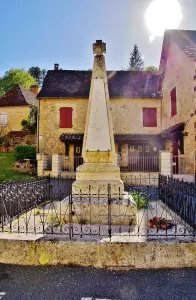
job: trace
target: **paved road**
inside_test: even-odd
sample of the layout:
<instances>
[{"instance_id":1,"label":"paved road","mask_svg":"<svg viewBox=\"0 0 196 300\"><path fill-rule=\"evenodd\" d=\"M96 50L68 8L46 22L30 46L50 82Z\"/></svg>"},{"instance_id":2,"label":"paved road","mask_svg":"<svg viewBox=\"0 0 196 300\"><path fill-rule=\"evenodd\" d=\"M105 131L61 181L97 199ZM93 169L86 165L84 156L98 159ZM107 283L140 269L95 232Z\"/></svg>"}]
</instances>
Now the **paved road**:
<instances>
[{"instance_id":1,"label":"paved road","mask_svg":"<svg viewBox=\"0 0 196 300\"><path fill-rule=\"evenodd\" d=\"M5 272L3 276L0 276L0 299L5 300L46 300L79 300L91 297L95 299L128 300L136 299L141 300L143 299L148 300L187 300L196 299L196 285L195 281L196 275L196 269L158 270L149 270L143 271L139 270L127 271L96 270L89 268L63 267L30 267L8 266L0 266L0 271ZM7 271L8 277L6 276Z\"/></svg>"}]
</instances>

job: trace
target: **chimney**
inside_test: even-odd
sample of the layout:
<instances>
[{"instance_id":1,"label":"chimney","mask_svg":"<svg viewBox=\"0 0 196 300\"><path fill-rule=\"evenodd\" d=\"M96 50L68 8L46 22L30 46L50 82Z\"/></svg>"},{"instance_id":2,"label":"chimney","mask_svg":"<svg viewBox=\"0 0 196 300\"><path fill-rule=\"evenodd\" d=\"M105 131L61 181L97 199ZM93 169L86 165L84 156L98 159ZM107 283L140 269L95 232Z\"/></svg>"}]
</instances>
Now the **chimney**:
<instances>
[{"instance_id":1,"label":"chimney","mask_svg":"<svg viewBox=\"0 0 196 300\"><path fill-rule=\"evenodd\" d=\"M57 71L59 70L59 64L55 63L54 66L54 70Z\"/></svg>"},{"instance_id":2,"label":"chimney","mask_svg":"<svg viewBox=\"0 0 196 300\"><path fill-rule=\"evenodd\" d=\"M31 85L30 87L30 91L36 95L36 97L39 92L39 88L38 85Z\"/></svg>"}]
</instances>

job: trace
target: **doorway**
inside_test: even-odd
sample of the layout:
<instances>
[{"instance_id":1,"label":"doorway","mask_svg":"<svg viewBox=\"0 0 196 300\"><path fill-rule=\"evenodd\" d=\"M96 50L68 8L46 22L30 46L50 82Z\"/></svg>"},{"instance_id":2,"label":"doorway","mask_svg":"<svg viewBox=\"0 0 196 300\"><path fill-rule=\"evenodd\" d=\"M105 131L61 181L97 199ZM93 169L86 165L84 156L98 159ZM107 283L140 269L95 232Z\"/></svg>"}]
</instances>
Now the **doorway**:
<instances>
[{"instance_id":1,"label":"doorway","mask_svg":"<svg viewBox=\"0 0 196 300\"><path fill-rule=\"evenodd\" d=\"M83 164L82 151L82 144L75 144L74 147L74 171L76 171L76 168L82 164Z\"/></svg>"}]
</instances>

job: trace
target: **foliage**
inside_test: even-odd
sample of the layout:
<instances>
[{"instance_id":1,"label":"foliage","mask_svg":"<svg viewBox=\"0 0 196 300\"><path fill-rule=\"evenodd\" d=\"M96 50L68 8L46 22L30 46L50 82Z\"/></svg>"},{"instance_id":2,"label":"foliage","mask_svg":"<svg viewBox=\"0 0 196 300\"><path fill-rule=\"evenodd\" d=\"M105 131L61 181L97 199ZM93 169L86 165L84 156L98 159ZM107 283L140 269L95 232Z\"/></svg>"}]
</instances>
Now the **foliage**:
<instances>
[{"instance_id":1,"label":"foliage","mask_svg":"<svg viewBox=\"0 0 196 300\"><path fill-rule=\"evenodd\" d=\"M42 86L44 79L46 75L46 69L40 69L37 65L36 67L32 66L34 67L29 68L29 72L34 79L35 79L37 84L40 86Z\"/></svg>"},{"instance_id":2,"label":"foliage","mask_svg":"<svg viewBox=\"0 0 196 300\"><path fill-rule=\"evenodd\" d=\"M28 145L19 145L14 148L14 152L15 160L34 159L36 159L36 148L32 146Z\"/></svg>"},{"instance_id":3,"label":"foliage","mask_svg":"<svg viewBox=\"0 0 196 300\"><path fill-rule=\"evenodd\" d=\"M14 153L0 153L0 182L13 181L19 180L23 180L28 178L32 178L32 175L20 173L16 171L13 171L14 163L15 160Z\"/></svg>"},{"instance_id":4,"label":"foliage","mask_svg":"<svg viewBox=\"0 0 196 300\"><path fill-rule=\"evenodd\" d=\"M0 126L0 137L4 137L8 134L10 130L9 126Z\"/></svg>"},{"instance_id":5,"label":"foliage","mask_svg":"<svg viewBox=\"0 0 196 300\"><path fill-rule=\"evenodd\" d=\"M0 145L2 145L4 141L4 137L2 136L0 136Z\"/></svg>"},{"instance_id":6,"label":"foliage","mask_svg":"<svg viewBox=\"0 0 196 300\"><path fill-rule=\"evenodd\" d=\"M32 134L35 134L37 129L37 108L35 107L31 107L30 113L27 120L22 120L21 123L22 129Z\"/></svg>"},{"instance_id":7,"label":"foliage","mask_svg":"<svg viewBox=\"0 0 196 300\"><path fill-rule=\"evenodd\" d=\"M47 223L50 225L59 225L60 224L60 220L58 218L57 214L53 212L50 212L47 217Z\"/></svg>"},{"instance_id":8,"label":"foliage","mask_svg":"<svg viewBox=\"0 0 196 300\"><path fill-rule=\"evenodd\" d=\"M131 192L131 194L133 198L136 203L137 208L139 209L146 208L148 203L148 197L134 191L135 192Z\"/></svg>"},{"instance_id":9,"label":"foliage","mask_svg":"<svg viewBox=\"0 0 196 300\"><path fill-rule=\"evenodd\" d=\"M35 79L31 76L31 74L23 69L11 69L5 73L4 77L0 78L0 95L2 95L9 91L11 88L17 84L18 84L28 89L31 85L36 84L36 83Z\"/></svg>"},{"instance_id":10,"label":"foliage","mask_svg":"<svg viewBox=\"0 0 196 300\"><path fill-rule=\"evenodd\" d=\"M149 66L145 68L145 71L149 71L156 72L158 71L158 68L155 66Z\"/></svg>"},{"instance_id":11,"label":"foliage","mask_svg":"<svg viewBox=\"0 0 196 300\"><path fill-rule=\"evenodd\" d=\"M142 58L142 56L139 50L137 45L134 45L134 48L130 55L129 68L129 70L138 71L143 70L144 66L144 62Z\"/></svg>"}]
</instances>

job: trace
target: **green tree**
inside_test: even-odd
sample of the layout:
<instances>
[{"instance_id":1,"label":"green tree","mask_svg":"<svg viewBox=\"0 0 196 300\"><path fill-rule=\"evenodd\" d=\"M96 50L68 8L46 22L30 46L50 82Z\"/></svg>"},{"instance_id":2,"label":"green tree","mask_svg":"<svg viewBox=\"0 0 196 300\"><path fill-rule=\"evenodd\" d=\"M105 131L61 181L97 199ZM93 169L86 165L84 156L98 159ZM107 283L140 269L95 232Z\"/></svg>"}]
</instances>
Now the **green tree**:
<instances>
[{"instance_id":1,"label":"green tree","mask_svg":"<svg viewBox=\"0 0 196 300\"><path fill-rule=\"evenodd\" d=\"M23 120L21 121L21 125L23 130L28 132L32 134L35 134L37 129L37 108L33 106L30 107L30 112L27 120Z\"/></svg>"},{"instance_id":2,"label":"green tree","mask_svg":"<svg viewBox=\"0 0 196 300\"><path fill-rule=\"evenodd\" d=\"M4 76L1 78L0 79L0 95L2 95L9 91L11 88L17 84L18 84L26 88L30 88L31 85L36 84L36 82L35 80L28 71L26 71L23 69L10 69L10 70L6 72Z\"/></svg>"},{"instance_id":3,"label":"green tree","mask_svg":"<svg viewBox=\"0 0 196 300\"><path fill-rule=\"evenodd\" d=\"M143 70L144 66L144 62L142 58L142 55L139 50L137 45L134 45L134 48L130 55L129 68L129 70L138 71Z\"/></svg>"},{"instance_id":4,"label":"green tree","mask_svg":"<svg viewBox=\"0 0 196 300\"><path fill-rule=\"evenodd\" d=\"M36 82L39 86L42 86L44 79L46 75L46 69L41 69L37 66L35 67L33 67L29 68L29 72L31 75L31 76L35 78Z\"/></svg>"},{"instance_id":5,"label":"green tree","mask_svg":"<svg viewBox=\"0 0 196 300\"><path fill-rule=\"evenodd\" d=\"M156 72L158 71L158 68L155 66L149 66L145 68L145 71L149 71Z\"/></svg>"}]
</instances>

